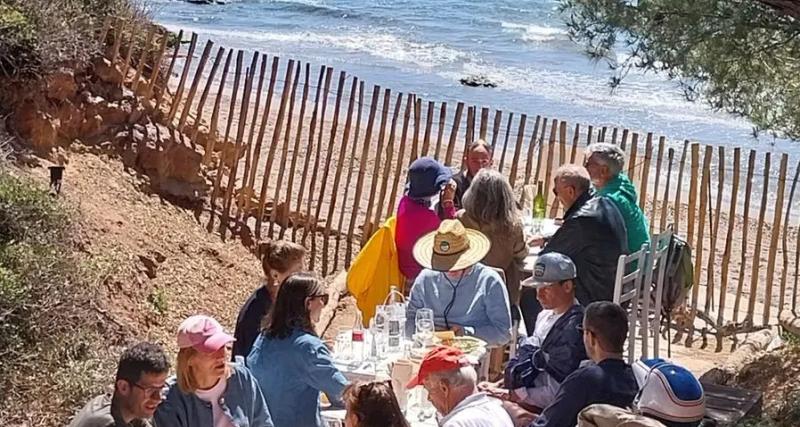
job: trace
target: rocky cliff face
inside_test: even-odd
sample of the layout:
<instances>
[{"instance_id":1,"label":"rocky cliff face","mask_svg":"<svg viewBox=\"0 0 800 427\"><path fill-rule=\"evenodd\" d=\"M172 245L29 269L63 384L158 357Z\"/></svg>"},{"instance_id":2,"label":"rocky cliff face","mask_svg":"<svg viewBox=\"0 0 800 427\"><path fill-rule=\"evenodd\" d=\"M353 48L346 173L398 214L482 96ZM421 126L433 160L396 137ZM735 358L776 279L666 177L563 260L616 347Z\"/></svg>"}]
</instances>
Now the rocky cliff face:
<instances>
[{"instance_id":1,"label":"rocky cliff face","mask_svg":"<svg viewBox=\"0 0 800 427\"><path fill-rule=\"evenodd\" d=\"M6 120L7 129L18 136L20 141L37 155L59 164L68 162L67 154L71 148L81 146L119 156L127 168L134 168L148 177L153 190L169 196L197 200L205 198L210 187L208 176L219 164L222 150L230 150L234 144L220 141L218 135L211 135L205 123L196 124L190 115L183 129L176 129L177 123L167 123L167 111L171 98L167 92L158 104L160 82L153 94L148 93L148 82L142 77L137 85L132 84L137 74L134 67L129 67L125 76L122 60L115 63L99 55L86 67L65 67L33 84L5 90L6 108L11 111ZM216 152L206 155L205 146L212 143ZM193 135L195 143L191 142L189 135ZM135 94L129 87L137 87Z\"/></svg>"}]
</instances>

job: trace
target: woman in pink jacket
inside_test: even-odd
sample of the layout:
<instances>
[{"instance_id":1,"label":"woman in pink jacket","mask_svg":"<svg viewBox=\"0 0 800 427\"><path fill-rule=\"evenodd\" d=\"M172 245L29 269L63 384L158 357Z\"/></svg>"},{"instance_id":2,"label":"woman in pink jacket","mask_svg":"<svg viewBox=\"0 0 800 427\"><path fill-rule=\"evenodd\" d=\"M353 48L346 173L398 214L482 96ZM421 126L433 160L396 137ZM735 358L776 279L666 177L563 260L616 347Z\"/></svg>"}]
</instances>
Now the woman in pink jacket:
<instances>
[{"instance_id":1,"label":"woman in pink jacket","mask_svg":"<svg viewBox=\"0 0 800 427\"><path fill-rule=\"evenodd\" d=\"M414 161L409 168L406 193L401 199L398 206L395 240L398 256L399 267L406 280L406 284L413 283L414 278L418 275L422 268L415 260L412 253L414 245L420 237L437 229L442 219L450 219L455 218L456 211L454 201L456 187L452 179L452 173L450 169L431 157L423 157ZM440 218L436 213L437 203L442 205L444 218ZM411 289L406 289L406 294Z\"/></svg>"}]
</instances>

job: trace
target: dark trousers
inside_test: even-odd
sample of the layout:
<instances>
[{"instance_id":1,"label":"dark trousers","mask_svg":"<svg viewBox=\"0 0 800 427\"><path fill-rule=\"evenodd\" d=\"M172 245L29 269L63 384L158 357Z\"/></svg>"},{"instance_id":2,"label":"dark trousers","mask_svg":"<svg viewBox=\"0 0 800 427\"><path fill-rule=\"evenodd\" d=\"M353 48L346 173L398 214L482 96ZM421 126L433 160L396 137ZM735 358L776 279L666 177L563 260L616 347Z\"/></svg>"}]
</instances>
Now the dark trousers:
<instances>
[{"instance_id":1,"label":"dark trousers","mask_svg":"<svg viewBox=\"0 0 800 427\"><path fill-rule=\"evenodd\" d=\"M535 329L535 323L539 313L542 311L542 307L537 298L535 289L528 287L522 287L520 293L520 301L519 306L525 323L528 336L532 335Z\"/></svg>"}]
</instances>

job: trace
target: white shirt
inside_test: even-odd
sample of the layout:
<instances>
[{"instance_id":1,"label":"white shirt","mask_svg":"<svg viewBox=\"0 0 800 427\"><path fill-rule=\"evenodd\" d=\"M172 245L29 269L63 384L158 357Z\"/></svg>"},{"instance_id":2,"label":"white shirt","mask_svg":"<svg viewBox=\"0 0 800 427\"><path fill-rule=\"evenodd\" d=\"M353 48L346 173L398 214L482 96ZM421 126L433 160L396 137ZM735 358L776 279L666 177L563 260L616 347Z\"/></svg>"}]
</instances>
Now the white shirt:
<instances>
[{"instance_id":1,"label":"white shirt","mask_svg":"<svg viewBox=\"0 0 800 427\"><path fill-rule=\"evenodd\" d=\"M463 400L446 416L439 421L440 427L514 427L513 421L498 399L490 397L484 393L477 393Z\"/></svg>"},{"instance_id":2,"label":"white shirt","mask_svg":"<svg viewBox=\"0 0 800 427\"><path fill-rule=\"evenodd\" d=\"M196 395L202 400L208 402L212 405L212 411L214 423L214 427L234 427L230 418L223 411L219 403L227 385L227 378L221 378L211 389L203 390L199 389L195 391Z\"/></svg>"}]
</instances>

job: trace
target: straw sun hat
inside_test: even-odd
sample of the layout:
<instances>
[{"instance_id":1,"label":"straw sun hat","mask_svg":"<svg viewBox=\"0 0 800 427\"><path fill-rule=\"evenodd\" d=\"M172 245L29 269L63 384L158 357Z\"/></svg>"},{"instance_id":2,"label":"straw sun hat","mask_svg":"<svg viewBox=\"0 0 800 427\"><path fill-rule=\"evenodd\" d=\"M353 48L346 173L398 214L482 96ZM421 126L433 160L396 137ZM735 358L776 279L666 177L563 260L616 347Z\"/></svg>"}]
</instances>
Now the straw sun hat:
<instances>
[{"instance_id":1,"label":"straw sun hat","mask_svg":"<svg viewBox=\"0 0 800 427\"><path fill-rule=\"evenodd\" d=\"M413 255L416 261L425 268L443 272L463 270L481 261L489 251L491 244L488 238L479 231L465 228L459 220L443 220L436 231L430 232L419 239L414 246Z\"/></svg>"}]
</instances>

